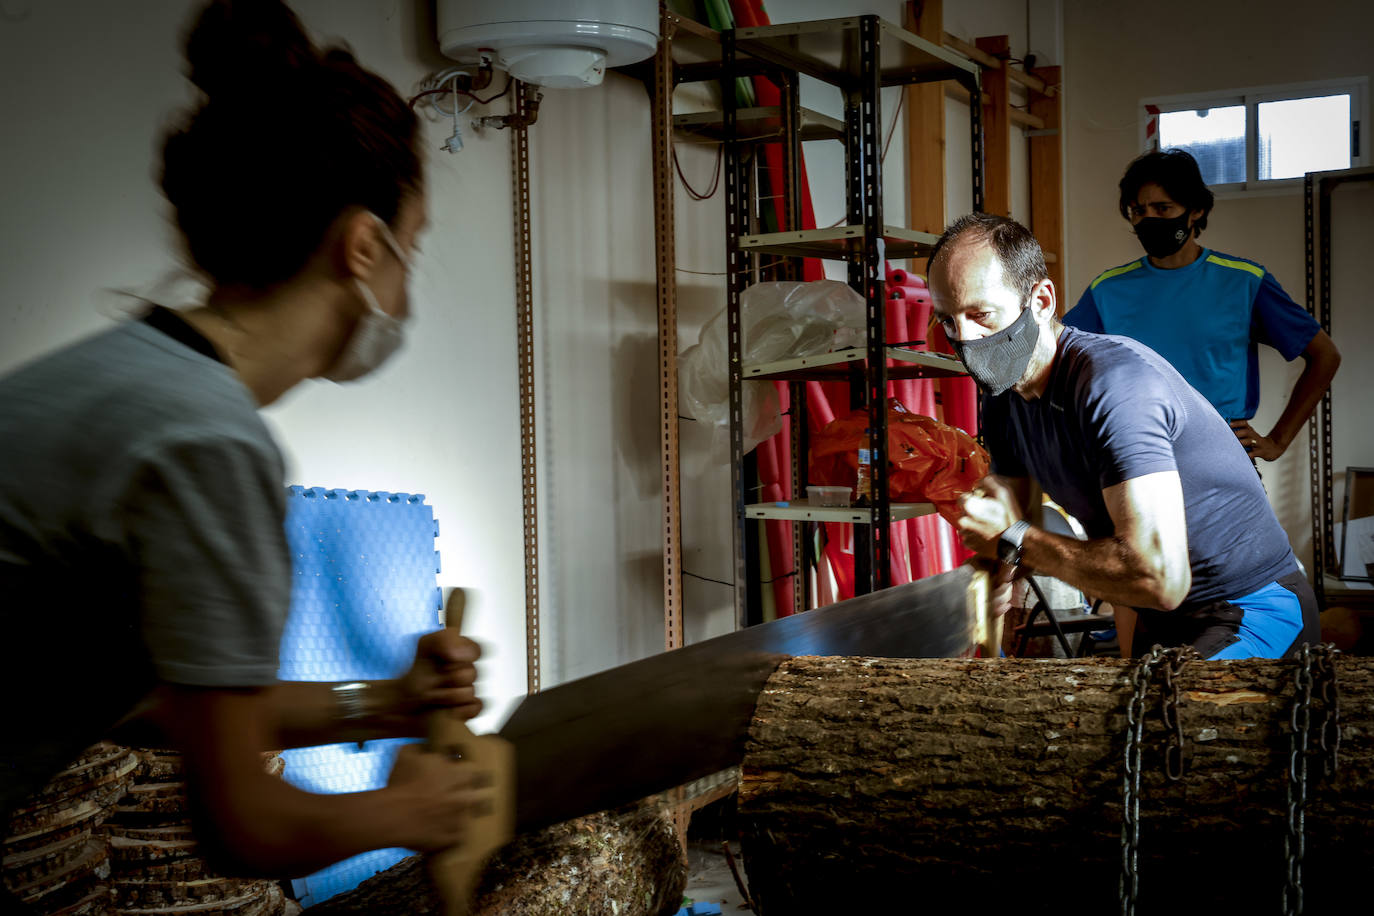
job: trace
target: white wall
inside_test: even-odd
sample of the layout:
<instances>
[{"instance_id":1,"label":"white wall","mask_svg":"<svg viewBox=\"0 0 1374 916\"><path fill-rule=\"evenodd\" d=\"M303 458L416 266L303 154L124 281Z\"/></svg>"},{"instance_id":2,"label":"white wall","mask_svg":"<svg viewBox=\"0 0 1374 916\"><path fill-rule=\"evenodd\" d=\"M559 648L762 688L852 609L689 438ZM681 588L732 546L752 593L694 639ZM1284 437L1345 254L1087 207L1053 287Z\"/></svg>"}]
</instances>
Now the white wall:
<instances>
[{"instance_id":1,"label":"white wall","mask_svg":"<svg viewBox=\"0 0 1374 916\"><path fill-rule=\"evenodd\" d=\"M414 281L415 320L405 352L375 378L350 387L308 382L266 413L288 457L290 483L424 493L440 522L441 585L463 585L472 592L467 629L486 646L482 692L495 700L524 692L524 621L508 136L470 138L460 158L432 152L428 172L432 225ZM168 210L155 185L157 139L170 114L191 100L191 87L182 77L178 35L195 5L184 2L107 3L96 0L8 4L0 24L0 109L7 141L0 146L5 205L0 211L0 371L106 325L125 306L108 288L146 289L178 261ZM345 39L362 61L408 93L422 76L445 64L433 46L425 3L301 0L292 5L318 37ZM448 133L440 124L427 130L425 146L434 151Z\"/></svg>"},{"instance_id":2,"label":"white wall","mask_svg":"<svg viewBox=\"0 0 1374 916\"><path fill-rule=\"evenodd\" d=\"M544 649L546 682L554 683L659 651L662 645L661 494L658 477L656 326L647 96L637 82L611 73L601 91L548 91L531 138L535 208L534 237L541 340L540 431L542 574L546 607ZM734 628L732 589L719 583L733 577L729 470L707 431L688 420L681 425L685 631L691 642ZM724 306L723 195L695 202L675 183L680 350L696 342L702 324ZM818 225L829 225L845 216L843 149L834 140L807 143L804 150ZM892 126L900 89L882 92L882 135L892 137L883 171L886 222L902 226L906 217L905 125ZM1025 46L1025 14L1020 2L1003 1L961 5L959 18L946 13L946 27L964 36L1009 33L1015 50ZM900 0L878 3L775 0L767 5L774 24L872 13L899 24L903 12ZM948 213L963 213L970 207L966 105L949 102ZM715 150L685 142L676 147L683 171L699 191L710 186ZM835 118L843 118L843 98L835 88L803 76L802 105ZM1013 135L1013 195L1017 216L1028 211L1024 137ZM679 110L709 108L700 86L683 86L678 93ZM826 262L827 274L843 280L844 262Z\"/></svg>"},{"instance_id":3,"label":"white wall","mask_svg":"<svg viewBox=\"0 0 1374 916\"><path fill-rule=\"evenodd\" d=\"M662 643L661 525L651 169L647 97L641 85L614 73L598 91L548 91L531 134L544 684L553 684L661 650ZM416 320L405 353L375 377L353 387L307 383L266 413L289 458L292 484L424 492L441 523L442 585L463 585L473 593L468 628L487 648L480 687L497 711L524 689L524 602L509 146L508 133L468 131L461 155L436 151L450 130L443 121L427 126L431 219L415 279ZM8 3L0 24L0 111L7 134L0 155L6 205L0 209L0 371L106 325L124 305L107 288L149 289L178 259L168 212L155 184L157 137L170 115L192 98L180 71L179 34L197 4L181 0L116 4L92 0ZM732 592L708 580L732 578L729 471L709 450L707 432L683 422L683 556L685 580L686 638L695 641L733 628ZM436 52L429 0L297 0L292 5L318 37L345 39L363 61L408 94L424 76L449 64ZM724 305L722 197L693 202L677 187L680 348L695 343L700 326ZM1018 55L1025 45L1025 6L1015 0L947 4L945 28L963 37L1008 33ZM824 225L842 216L843 159L837 143L807 145L818 218ZM902 4L771 0L768 9L775 23L873 12L900 23ZM950 216L967 210L966 109L950 104ZM905 218L904 127L899 124L884 170L888 222ZM709 184L714 150L680 144L681 167L700 189ZM807 83L803 104L838 116L841 102L833 90ZM897 90L884 92L883 130L889 129ZM1017 213L1025 213L1024 169L1018 170Z\"/></svg>"},{"instance_id":4,"label":"white wall","mask_svg":"<svg viewBox=\"0 0 1374 916\"><path fill-rule=\"evenodd\" d=\"M1205 3L1164 0L1143 13L1138 3L1070 0L1064 8L1067 235L1068 303L1073 304L1097 272L1140 256L1140 249L1117 209L1117 183L1128 162L1140 152L1137 117L1140 99L1155 96L1374 74L1374 56L1369 37L1374 31L1374 7L1357 0L1314 0L1300 8L1301 27L1283 31L1283 23L1293 23L1294 7L1280 0L1215 0ZM1303 202L1300 190L1279 195L1217 201L1202 244L1263 263L1298 302L1304 302ZM1355 387L1374 326L1367 293L1348 279L1349 296L1336 304L1332 335L1345 359L1334 386L1336 465L1374 461L1374 437L1368 421L1367 388ZM1301 560L1311 567L1308 440L1304 432L1280 459L1261 468L1271 501ZM1261 348L1262 402L1254 425L1266 432L1278 416L1303 364L1287 364L1269 348Z\"/></svg>"}]
</instances>

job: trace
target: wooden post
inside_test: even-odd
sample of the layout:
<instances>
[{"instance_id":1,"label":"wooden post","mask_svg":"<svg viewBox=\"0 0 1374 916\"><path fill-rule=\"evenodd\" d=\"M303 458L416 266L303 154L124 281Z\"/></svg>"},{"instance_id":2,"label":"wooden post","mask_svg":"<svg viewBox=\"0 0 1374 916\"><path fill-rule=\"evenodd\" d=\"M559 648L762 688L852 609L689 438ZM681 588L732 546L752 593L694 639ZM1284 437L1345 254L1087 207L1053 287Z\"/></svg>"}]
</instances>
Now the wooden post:
<instances>
[{"instance_id":1,"label":"wooden post","mask_svg":"<svg viewBox=\"0 0 1374 916\"><path fill-rule=\"evenodd\" d=\"M1032 73L1046 84L1048 93L1028 89L1030 113L1042 119L1044 132L1036 132L1028 139L1031 221L1029 227L1040 243L1047 256L1049 274L1058 295L1058 314L1062 314L1074 304L1064 283L1066 261L1063 242L1063 226L1061 105L1058 87L1061 81L1060 66L1033 68Z\"/></svg>"},{"instance_id":2,"label":"wooden post","mask_svg":"<svg viewBox=\"0 0 1374 916\"><path fill-rule=\"evenodd\" d=\"M1010 117L1008 68L1005 61L1009 59L1010 44L1007 35L977 38L975 44L978 49L1004 62L1002 67L996 68L984 68L982 72L982 88L988 98L984 108L985 211L991 214L1011 216L1010 125Z\"/></svg>"},{"instance_id":3,"label":"wooden post","mask_svg":"<svg viewBox=\"0 0 1374 916\"><path fill-rule=\"evenodd\" d=\"M945 144L944 83L925 83L906 86L907 156L908 228L938 234L945 228ZM923 38L940 45L943 37L941 0L909 0L904 4L903 27Z\"/></svg>"}]
</instances>

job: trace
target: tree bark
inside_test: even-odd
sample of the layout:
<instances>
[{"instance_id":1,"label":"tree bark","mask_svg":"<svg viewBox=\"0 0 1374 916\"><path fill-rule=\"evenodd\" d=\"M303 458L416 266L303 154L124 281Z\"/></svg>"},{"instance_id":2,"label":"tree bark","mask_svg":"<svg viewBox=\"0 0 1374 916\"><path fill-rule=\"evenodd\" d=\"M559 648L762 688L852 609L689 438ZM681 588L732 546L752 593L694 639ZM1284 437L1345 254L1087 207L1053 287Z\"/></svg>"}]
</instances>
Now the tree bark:
<instances>
[{"instance_id":1,"label":"tree bark","mask_svg":"<svg viewBox=\"0 0 1374 916\"><path fill-rule=\"evenodd\" d=\"M575 819L522 836L496 853L483 874L472 910L473 916L655 916L674 913L680 908L687 877L686 861L671 819L660 807L642 806ZM402 913L423 916L443 913L423 857L412 856L343 893L309 909L310 916L374 916L379 913Z\"/></svg>"},{"instance_id":2,"label":"tree bark","mask_svg":"<svg viewBox=\"0 0 1374 916\"><path fill-rule=\"evenodd\" d=\"M995 898L1019 912L1107 914L1116 910L1121 861L1123 757L1133 662L1120 660L919 660L796 658L784 663L769 681L756 710L743 765L739 807L751 893L761 916L875 911L895 900L929 902ZM1185 777L1174 783L1164 777L1160 681L1152 683L1147 704L1140 803L1139 900L1141 913L1278 911L1285 872L1286 786L1296 663L1267 661L1193 662L1181 673L1180 715L1184 736ZM1326 913L1363 892L1363 875L1374 862L1374 659L1338 658L1342 731L1339 769L1334 779L1323 780L1320 759L1310 758L1303 882L1308 913ZM1313 746L1324 706L1314 705Z\"/></svg>"}]
</instances>

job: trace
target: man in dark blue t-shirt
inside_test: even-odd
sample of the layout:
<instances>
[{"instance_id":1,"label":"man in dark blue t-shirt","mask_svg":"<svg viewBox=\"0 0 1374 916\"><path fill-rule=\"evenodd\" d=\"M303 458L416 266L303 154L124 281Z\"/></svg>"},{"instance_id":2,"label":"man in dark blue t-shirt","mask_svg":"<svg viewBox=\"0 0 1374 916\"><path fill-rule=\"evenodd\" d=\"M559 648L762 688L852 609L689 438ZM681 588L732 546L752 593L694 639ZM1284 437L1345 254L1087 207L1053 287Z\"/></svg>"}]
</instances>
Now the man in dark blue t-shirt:
<instances>
[{"instance_id":1,"label":"man in dark blue t-shirt","mask_svg":"<svg viewBox=\"0 0 1374 916\"><path fill-rule=\"evenodd\" d=\"M983 426L995 473L963 501L958 525L965 545L983 557L998 558L1013 569L1023 564L1115 604L1124 636L1128 607L1138 610L1133 647L1193 645L1204 658L1281 657L1320 637L1316 603L1242 445L1220 415L1164 359L1137 341L1065 328L1056 316L1056 295L1037 242L1025 228L1005 218L974 213L949 226L931 256L929 277L936 317L985 397ZM1082 523L1089 539L1076 540L1033 527L1023 516L1033 481Z\"/></svg>"}]
</instances>

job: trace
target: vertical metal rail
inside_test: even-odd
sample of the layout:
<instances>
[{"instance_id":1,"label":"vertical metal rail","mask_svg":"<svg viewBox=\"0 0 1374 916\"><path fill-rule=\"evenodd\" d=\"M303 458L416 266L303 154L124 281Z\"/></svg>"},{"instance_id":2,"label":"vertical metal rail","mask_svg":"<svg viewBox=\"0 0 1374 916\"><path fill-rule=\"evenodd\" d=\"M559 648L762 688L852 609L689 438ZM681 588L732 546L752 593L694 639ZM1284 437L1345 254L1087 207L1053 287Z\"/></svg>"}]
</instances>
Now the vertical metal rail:
<instances>
[{"instance_id":1,"label":"vertical metal rail","mask_svg":"<svg viewBox=\"0 0 1374 916\"><path fill-rule=\"evenodd\" d=\"M653 64L652 83L646 82L650 101L653 144L653 170L660 405L660 437L663 502L662 514L664 646L666 652L684 645L681 552L680 450L679 445L675 230L675 192L673 158L673 95L676 83L672 43L680 20L669 9L660 7L660 42ZM673 819L681 848L686 852L691 809L682 786L672 789Z\"/></svg>"},{"instance_id":2,"label":"vertical metal rail","mask_svg":"<svg viewBox=\"0 0 1374 916\"><path fill-rule=\"evenodd\" d=\"M1326 606L1324 574L1325 566L1323 531L1327 521L1324 513L1323 490L1320 466L1319 427L1319 416L1325 409L1325 397L1308 421L1311 519L1312 523L1313 585L1319 607ZM1306 173L1304 179L1305 291L1307 309L1316 318L1318 311L1315 278L1314 173Z\"/></svg>"},{"instance_id":3,"label":"vertical metal rail","mask_svg":"<svg viewBox=\"0 0 1374 916\"><path fill-rule=\"evenodd\" d=\"M524 568L525 574L527 689L530 694L540 690L541 658L539 596L539 571L534 336L531 246L528 127L514 127L511 132L511 146L515 223L515 280L520 416ZM517 82L511 105L512 114L522 118L527 114L529 91L525 83Z\"/></svg>"},{"instance_id":4,"label":"vertical metal rail","mask_svg":"<svg viewBox=\"0 0 1374 916\"><path fill-rule=\"evenodd\" d=\"M663 493L663 578L665 651L683 646L682 570L681 565L681 519L679 441L674 183L672 159L672 104L674 85L672 42L678 19L665 8L661 14L660 43L654 67L654 80L650 97L654 153L653 168L659 369L661 470Z\"/></svg>"},{"instance_id":5,"label":"vertical metal rail","mask_svg":"<svg viewBox=\"0 0 1374 916\"><path fill-rule=\"evenodd\" d=\"M974 212L983 212L985 203L984 160L981 93L981 71L976 69L969 76L968 87L970 91L970 133L972 169L972 208Z\"/></svg>"},{"instance_id":6,"label":"vertical metal rail","mask_svg":"<svg viewBox=\"0 0 1374 916\"><path fill-rule=\"evenodd\" d=\"M783 174L781 184L784 195L784 225L778 229L794 231L801 229L801 120L799 76L795 70L782 70L776 76L780 90ZM802 258L795 257L786 259L786 278L794 280L801 279Z\"/></svg>"},{"instance_id":7,"label":"vertical metal rail","mask_svg":"<svg viewBox=\"0 0 1374 916\"><path fill-rule=\"evenodd\" d=\"M800 131L801 127L799 76L795 70L784 70L779 76L783 154L784 224L780 229L790 231L801 230L801 178L802 168ZM806 438L805 384L791 380L788 384L789 400L789 466L791 499L801 498L805 481L802 465ZM802 521L788 523L792 533L793 613L803 613L809 606L806 542L811 525ZM786 261L784 277L790 280L803 279L802 258L790 258Z\"/></svg>"},{"instance_id":8,"label":"vertical metal rail","mask_svg":"<svg viewBox=\"0 0 1374 916\"><path fill-rule=\"evenodd\" d=\"M882 269L884 257L882 189L880 91L881 87L879 18L869 14L859 18L860 82L846 93L847 186L850 223L863 225L863 236L849 263L849 283L866 301L867 369L864 374L865 400L869 416L869 451L871 476L870 523L864 546L860 548L856 531L856 562L861 548L867 563L867 582L856 581L856 593L879 590L890 584L888 549L890 526L887 417L886 404L885 302Z\"/></svg>"},{"instance_id":9,"label":"vertical metal rail","mask_svg":"<svg viewBox=\"0 0 1374 916\"><path fill-rule=\"evenodd\" d=\"M1334 513L1332 503L1332 405L1331 390L1329 386L1324 393L1314 417L1319 418L1321 431L1321 498L1323 563L1317 565L1316 575L1324 578L1328 565L1334 566L1336 555L1334 547ZM1317 320L1322 330L1329 334L1331 325L1331 196L1333 187L1339 182L1324 176L1318 183L1319 197L1318 205L1320 266L1320 290L1318 300ZM1318 599L1324 599L1324 586ZM1314 516L1318 510L1314 504Z\"/></svg>"},{"instance_id":10,"label":"vertical metal rail","mask_svg":"<svg viewBox=\"0 0 1374 916\"><path fill-rule=\"evenodd\" d=\"M981 69L976 68L969 76L968 86L970 93L970 138L971 146L972 208L974 212L984 212L985 202L984 161L981 93ZM975 433L976 440L980 445L984 445L982 420L984 399L980 392L976 398Z\"/></svg>"},{"instance_id":11,"label":"vertical metal rail","mask_svg":"<svg viewBox=\"0 0 1374 916\"><path fill-rule=\"evenodd\" d=\"M738 138L737 103L735 91L736 50L735 29L721 32L722 55L721 88L724 139L723 170L726 221L727 325L731 484L734 501L733 536L735 605L737 629L749 625L749 579L746 558L746 520L747 484L744 472L742 385L741 297L745 287L747 255L740 250L739 239L747 232L749 208L742 146Z\"/></svg>"}]
</instances>

